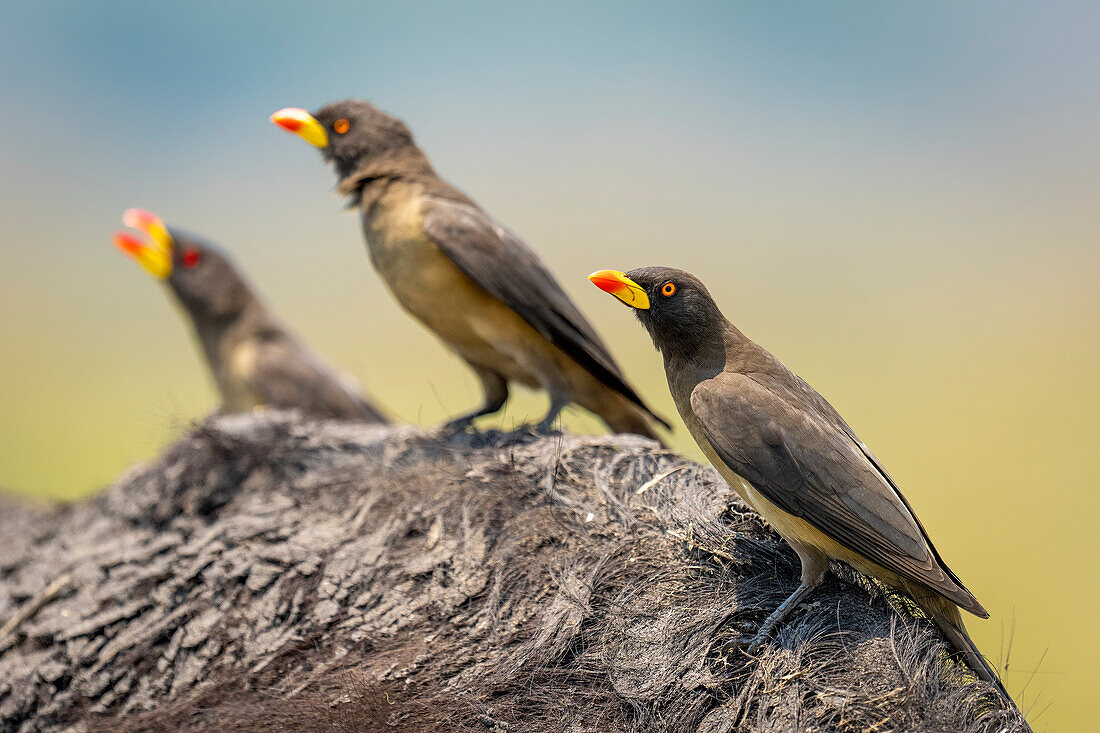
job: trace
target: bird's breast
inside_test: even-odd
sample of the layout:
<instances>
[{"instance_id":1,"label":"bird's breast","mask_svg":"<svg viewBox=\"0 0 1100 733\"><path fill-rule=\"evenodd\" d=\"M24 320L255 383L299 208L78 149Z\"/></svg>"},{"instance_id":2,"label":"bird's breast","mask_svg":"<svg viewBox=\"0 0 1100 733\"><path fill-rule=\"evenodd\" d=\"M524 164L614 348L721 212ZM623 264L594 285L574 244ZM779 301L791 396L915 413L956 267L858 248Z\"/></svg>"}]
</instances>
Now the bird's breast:
<instances>
[{"instance_id":1,"label":"bird's breast","mask_svg":"<svg viewBox=\"0 0 1100 733\"><path fill-rule=\"evenodd\" d=\"M537 381L534 374L540 370L535 363L551 358L546 352L556 350L514 311L471 280L424 232L420 196L413 190L401 195L385 195L364 213L364 231L372 264L401 307L416 318L470 362L490 368L513 380L533 386Z\"/></svg>"},{"instance_id":2,"label":"bird's breast","mask_svg":"<svg viewBox=\"0 0 1100 733\"><path fill-rule=\"evenodd\" d=\"M372 264L388 288L402 307L431 327L440 318L451 318L444 309L472 296L473 285L451 260L423 231L418 199L414 198L379 212L364 222L366 241Z\"/></svg>"}]
</instances>

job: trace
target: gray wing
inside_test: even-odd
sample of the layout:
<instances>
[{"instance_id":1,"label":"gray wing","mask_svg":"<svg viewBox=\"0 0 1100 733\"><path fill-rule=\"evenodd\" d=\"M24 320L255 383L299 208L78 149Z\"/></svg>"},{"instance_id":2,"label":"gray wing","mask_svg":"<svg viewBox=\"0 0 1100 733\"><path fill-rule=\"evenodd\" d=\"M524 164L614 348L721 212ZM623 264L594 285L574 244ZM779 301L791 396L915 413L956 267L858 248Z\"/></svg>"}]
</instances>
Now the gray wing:
<instances>
[{"instance_id":1,"label":"gray wing","mask_svg":"<svg viewBox=\"0 0 1100 733\"><path fill-rule=\"evenodd\" d=\"M287 409L297 408L313 416L381 423L388 423L387 418L362 395L353 379L329 367L303 345L284 333L262 335L256 342L255 358L251 362L248 378L251 388L271 407Z\"/></svg>"},{"instance_id":2,"label":"gray wing","mask_svg":"<svg viewBox=\"0 0 1100 733\"><path fill-rule=\"evenodd\" d=\"M426 234L455 264L466 276L517 313L538 332L580 364L602 383L626 397L667 428L669 423L653 413L627 383L603 342L540 260L517 236L477 208L466 203L435 197L427 197L424 210L424 229Z\"/></svg>"},{"instance_id":3,"label":"gray wing","mask_svg":"<svg viewBox=\"0 0 1100 733\"><path fill-rule=\"evenodd\" d=\"M863 445L853 438L843 423L835 425L818 409L802 409L748 376L726 372L697 386L690 397L691 407L719 458L776 506L804 520L835 541L900 576L930 588L977 615L987 617L987 613L944 564L905 499Z\"/></svg>"}]
</instances>

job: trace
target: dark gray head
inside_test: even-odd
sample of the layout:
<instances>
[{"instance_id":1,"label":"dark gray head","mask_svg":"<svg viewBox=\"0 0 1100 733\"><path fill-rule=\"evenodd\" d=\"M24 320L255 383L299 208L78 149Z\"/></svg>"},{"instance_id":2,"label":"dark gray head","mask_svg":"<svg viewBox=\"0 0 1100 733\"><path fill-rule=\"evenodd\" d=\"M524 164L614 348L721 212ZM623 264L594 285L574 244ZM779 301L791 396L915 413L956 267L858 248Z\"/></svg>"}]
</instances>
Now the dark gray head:
<instances>
[{"instance_id":1,"label":"dark gray head","mask_svg":"<svg viewBox=\"0 0 1100 733\"><path fill-rule=\"evenodd\" d=\"M632 270L626 273L609 270L594 273L588 277L594 284L630 306L649 333L656 347L667 355L690 355L720 337L726 320L700 279L684 271L666 267L647 267Z\"/></svg>"},{"instance_id":2,"label":"dark gray head","mask_svg":"<svg viewBox=\"0 0 1100 733\"><path fill-rule=\"evenodd\" d=\"M166 281L180 302L194 317L212 320L220 320L234 317L244 310L253 297L252 293L229 258L216 246L199 237L173 227L168 230L175 244L173 251L173 267Z\"/></svg>"},{"instance_id":3,"label":"dark gray head","mask_svg":"<svg viewBox=\"0 0 1100 733\"><path fill-rule=\"evenodd\" d=\"M298 135L321 150L326 160L334 163L339 177L343 179L367 167L375 161L416 148L413 137L407 126L399 119L381 111L366 101L350 99L327 105L312 114L298 108L286 108L275 113L271 118L274 123Z\"/></svg>"},{"instance_id":4,"label":"dark gray head","mask_svg":"<svg viewBox=\"0 0 1100 733\"><path fill-rule=\"evenodd\" d=\"M167 228L158 217L146 211L131 209L124 214L124 223L143 232L148 238L144 240L128 232L118 232L115 237L116 246L134 259L151 275L166 282L180 302L197 321L217 321L230 319L241 313L254 298L250 289L226 255L216 246L201 238L176 228Z\"/></svg>"}]
</instances>

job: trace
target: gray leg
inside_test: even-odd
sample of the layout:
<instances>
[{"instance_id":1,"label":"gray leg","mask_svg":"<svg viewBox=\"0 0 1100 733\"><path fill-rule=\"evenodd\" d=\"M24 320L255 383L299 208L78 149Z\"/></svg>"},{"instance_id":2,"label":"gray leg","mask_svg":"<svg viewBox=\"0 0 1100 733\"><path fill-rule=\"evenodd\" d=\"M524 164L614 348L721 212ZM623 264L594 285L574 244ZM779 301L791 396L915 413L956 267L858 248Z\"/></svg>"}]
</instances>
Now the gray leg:
<instances>
[{"instance_id":1,"label":"gray leg","mask_svg":"<svg viewBox=\"0 0 1100 733\"><path fill-rule=\"evenodd\" d=\"M815 587L800 583L797 589L769 616L753 638L748 647L749 654L755 654L764 643L778 624L806 598Z\"/></svg>"},{"instance_id":2,"label":"gray leg","mask_svg":"<svg viewBox=\"0 0 1100 733\"><path fill-rule=\"evenodd\" d=\"M508 383L502 376L494 372L477 367L472 367L482 384L484 397L484 401L481 407L453 418L446 423L446 427L452 429L463 429L467 427L478 417L497 412L504 406L509 394Z\"/></svg>"},{"instance_id":3,"label":"gray leg","mask_svg":"<svg viewBox=\"0 0 1100 733\"><path fill-rule=\"evenodd\" d=\"M536 432L543 434L551 432L555 422L563 409L572 401L569 397L556 396L552 394L550 407L546 415L535 428Z\"/></svg>"},{"instance_id":4,"label":"gray leg","mask_svg":"<svg viewBox=\"0 0 1100 733\"><path fill-rule=\"evenodd\" d=\"M801 581L798 587L765 621L748 645L748 652L752 654L756 653L779 623L783 621L823 580L828 568L828 557L815 547L803 546L793 546L802 561Z\"/></svg>"}]
</instances>

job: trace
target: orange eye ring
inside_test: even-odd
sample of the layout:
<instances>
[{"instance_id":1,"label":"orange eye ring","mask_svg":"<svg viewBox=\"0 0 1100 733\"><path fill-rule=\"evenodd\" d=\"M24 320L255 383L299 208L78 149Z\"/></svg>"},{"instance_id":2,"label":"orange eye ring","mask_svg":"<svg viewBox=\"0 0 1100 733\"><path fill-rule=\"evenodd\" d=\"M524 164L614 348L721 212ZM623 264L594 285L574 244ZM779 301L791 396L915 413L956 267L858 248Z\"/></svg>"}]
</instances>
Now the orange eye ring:
<instances>
[{"instance_id":1,"label":"orange eye ring","mask_svg":"<svg viewBox=\"0 0 1100 733\"><path fill-rule=\"evenodd\" d=\"M672 296L676 291L676 285L671 281L665 283L662 287L661 292L663 296L668 297Z\"/></svg>"},{"instance_id":2,"label":"orange eye ring","mask_svg":"<svg viewBox=\"0 0 1100 733\"><path fill-rule=\"evenodd\" d=\"M350 128L350 122L345 118L341 118L336 120L333 126L334 131L338 134L345 134Z\"/></svg>"}]
</instances>

